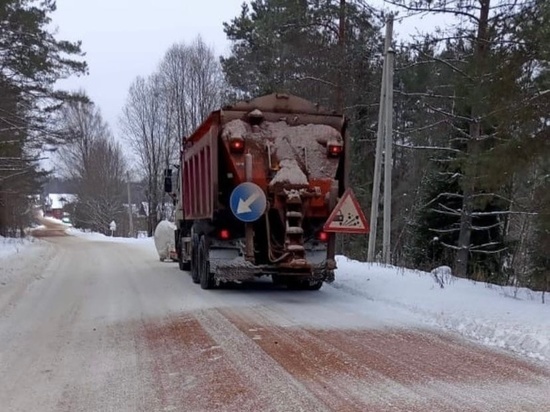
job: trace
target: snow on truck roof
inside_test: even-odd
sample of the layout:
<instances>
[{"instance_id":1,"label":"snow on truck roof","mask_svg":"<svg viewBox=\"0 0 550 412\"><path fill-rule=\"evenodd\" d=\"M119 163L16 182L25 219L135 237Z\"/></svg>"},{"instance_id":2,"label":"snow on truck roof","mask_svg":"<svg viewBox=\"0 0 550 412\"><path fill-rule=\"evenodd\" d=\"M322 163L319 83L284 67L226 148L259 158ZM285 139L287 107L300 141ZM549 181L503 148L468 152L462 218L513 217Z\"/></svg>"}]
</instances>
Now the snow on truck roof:
<instances>
[{"instance_id":1,"label":"snow on truck roof","mask_svg":"<svg viewBox=\"0 0 550 412\"><path fill-rule=\"evenodd\" d=\"M303 114L320 115L342 117L342 115L323 107L318 104L312 102L297 96L289 94L274 93L267 95L261 96L253 99L239 102L224 108L224 110L229 110L250 112L256 109L261 111Z\"/></svg>"},{"instance_id":2,"label":"snow on truck roof","mask_svg":"<svg viewBox=\"0 0 550 412\"><path fill-rule=\"evenodd\" d=\"M343 115L325 108L317 104L296 96L287 94L273 93L275 94L265 95L249 100L241 101L212 112L201 124L201 125L188 136L184 137L184 141L191 144L197 141L210 130L213 125L230 122L230 121L244 116L253 117L257 112L270 117L268 120L272 121L281 117L280 115L295 115L296 119L301 118L301 125L308 122L333 126L336 130L343 130L346 126L346 119Z\"/></svg>"},{"instance_id":3,"label":"snow on truck roof","mask_svg":"<svg viewBox=\"0 0 550 412\"><path fill-rule=\"evenodd\" d=\"M271 182L271 186L282 181L298 185L308 185L308 178L305 171L309 177L314 179L334 177L338 166L338 160L327 158L327 143L343 144L343 140L339 131L330 126L322 124L290 125L285 121L272 122L264 121L259 126L254 128L248 123L240 119L235 119L223 125L222 138L238 137L260 141L270 145L273 155L279 163L280 169Z\"/></svg>"}]
</instances>

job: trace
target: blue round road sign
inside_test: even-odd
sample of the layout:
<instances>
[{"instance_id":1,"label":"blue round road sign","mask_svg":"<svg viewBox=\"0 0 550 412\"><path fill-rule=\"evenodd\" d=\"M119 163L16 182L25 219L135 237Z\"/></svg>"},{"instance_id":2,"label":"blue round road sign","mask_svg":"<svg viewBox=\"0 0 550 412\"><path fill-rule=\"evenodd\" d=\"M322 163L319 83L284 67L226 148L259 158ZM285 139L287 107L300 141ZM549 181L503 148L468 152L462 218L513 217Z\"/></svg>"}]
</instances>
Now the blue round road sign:
<instances>
[{"instance_id":1,"label":"blue round road sign","mask_svg":"<svg viewBox=\"0 0 550 412\"><path fill-rule=\"evenodd\" d=\"M265 194L259 186L250 182L245 182L237 186L233 191L230 197L230 206L233 213L239 220L249 223L258 220L265 212L267 202Z\"/></svg>"}]
</instances>

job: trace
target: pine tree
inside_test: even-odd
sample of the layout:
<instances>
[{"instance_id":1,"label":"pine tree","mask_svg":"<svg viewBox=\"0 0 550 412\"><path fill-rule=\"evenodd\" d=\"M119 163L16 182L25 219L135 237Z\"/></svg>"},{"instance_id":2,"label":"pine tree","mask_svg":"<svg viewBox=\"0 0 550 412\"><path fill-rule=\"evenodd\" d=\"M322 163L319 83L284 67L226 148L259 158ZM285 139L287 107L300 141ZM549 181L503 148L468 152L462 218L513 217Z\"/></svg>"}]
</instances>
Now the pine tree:
<instances>
[{"instance_id":1,"label":"pine tree","mask_svg":"<svg viewBox=\"0 0 550 412\"><path fill-rule=\"evenodd\" d=\"M375 133L378 110L377 104L381 73L380 53L382 46L378 25L370 10L361 6L361 2L350 1L346 4L344 20L344 43L340 42L340 22L341 2L333 0L320 2L311 0L294 1L290 0L257 0L242 6L241 14L228 23L224 24L225 31L232 44L231 55L222 59L223 70L230 85L236 90L236 96L253 97L266 93L279 92L295 94L334 110L342 110L349 120L348 133L351 144L351 166L350 182L364 210L370 209L370 196L374 158ZM355 236L344 241L347 253L359 258L366 256L366 237ZM341 97L343 103L338 108Z\"/></svg>"},{"instance_id":2,"label":"pine tree","mask_svg":"<svg viewBox=\"0 0 550 412\"><path fill-rule=\"evenodd\" d=\"M533 63L533 56L518 43L518 27L529 27L531 22L524 12L531 2L477 1L466 0L408 1L394 1L412 12L452 13L461 17L463 23L449 33L437 32L428 36L421 42L411 45L411 51L417 60L415 64L427 64L433 69L432 82L425 91L418 93L418 106L430 114L423 118L431 120L419 124L414 121L408 127L412 132L426 126L432 136L421 133L411 133L416 144L432 146L436 168L437 182L442 183L447 178L449 186L438 186L439 193L424 191L429 198L445 201L438 204L437 213L453 217L455 221L442 228L431 227L432 231L447 231L442 233L459 235L445 246L453 253L456 273L461 276L472 276L474 272L483 271L485 277L503 279L501 270L512 251L507 238L507 227L510 215L525 212L513 209L514 205L510 190L513 178L525 163L521 162L503 162L502 155L532 130L533 110L539 97L529 83L529 65ZM533 146L532 141L521 147L521 155L528 159ZM447 206L451 199L459 199L459 204L453 207ZM431 199L425 201L432 205Z\"/></svg>"},{"instance_id":3,"label":"pine tree","mask_svg":"<svg viewBox=\"0 0 550 412\"><path fill-rule=\"evenodd\" d=\"M85 73L87 69L86 62L76 59L82 56L80 44L56 39L51 32L51 20L50 15L55 9L55 0L45 0L38 2L30 0L4 0L0 4L0 233L7 233L8 228L21 227L30 219L29 195L39 193L40 175L36 170L37 151L46 143L55 144L60 140L52 120L52 115L62 103L72 97L67 93L53 89L56 81L74 74Z\"/></svg>"}]
</instances>

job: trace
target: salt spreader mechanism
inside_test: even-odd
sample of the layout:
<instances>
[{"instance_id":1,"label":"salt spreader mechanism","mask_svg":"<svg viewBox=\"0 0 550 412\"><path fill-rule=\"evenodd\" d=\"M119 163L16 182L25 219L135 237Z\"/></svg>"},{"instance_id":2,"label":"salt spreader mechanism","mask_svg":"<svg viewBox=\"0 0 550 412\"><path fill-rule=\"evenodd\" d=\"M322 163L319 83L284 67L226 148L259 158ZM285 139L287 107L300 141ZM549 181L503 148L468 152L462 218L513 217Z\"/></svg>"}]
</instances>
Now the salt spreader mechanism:
<instances>
[{"instance_id":1,"label":"salt spreader mechanism","mask_svg":"<svg viewBox=\"0 0 550 412\"><path fill-rule=\"evenodd\" d=\"M273 281L297 289L318 290L325 281L334 281L335 257L335 233L368 233L368 224L352 192L344 187L346 131L346 121L344 117L296 96L279 94L271 94L223 108L212 113L193 134L183 140L180 161L176 174L167 169L165 189L173 196L176 206L176 246L180 269L190 271L193 281L208 290L221 282L246 281L261 276L272 276ZM176 176L176 188L172 190L172 176Z\"/></svg>"}]
</instances>

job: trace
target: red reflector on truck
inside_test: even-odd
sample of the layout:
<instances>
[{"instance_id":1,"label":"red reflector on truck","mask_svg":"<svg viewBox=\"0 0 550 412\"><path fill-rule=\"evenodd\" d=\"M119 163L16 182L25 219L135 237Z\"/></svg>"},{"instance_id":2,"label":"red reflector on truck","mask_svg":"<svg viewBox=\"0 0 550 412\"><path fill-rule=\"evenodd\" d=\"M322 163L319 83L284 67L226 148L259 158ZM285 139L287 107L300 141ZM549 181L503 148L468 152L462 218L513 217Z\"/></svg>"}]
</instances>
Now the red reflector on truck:
<instances>
[{"instance_id":1,"label":"red reflector on truck","mask_svg":"<svg viewBox=\"0 0 550 412\"><path fill-rule=\"evenodd\" d=\"M336 157L340 155L341 154L343 150L343 146L338 144L336 145L330 145L330 143L327 147L328 151L328 155L332 157Z\"/></svg>"},{"instance_id":2,"label":"red reflector on truck","mask_svg":"<svg viewBox=\"0 0 550 412\"><path fill-rule=\"evenodd\" d=\"M230 149L232 153L243 153L245 148L244 140L240 138L232 138L229 143Z\"/></svg>"}]
</instances>

